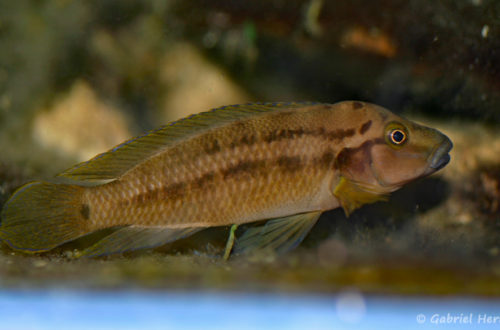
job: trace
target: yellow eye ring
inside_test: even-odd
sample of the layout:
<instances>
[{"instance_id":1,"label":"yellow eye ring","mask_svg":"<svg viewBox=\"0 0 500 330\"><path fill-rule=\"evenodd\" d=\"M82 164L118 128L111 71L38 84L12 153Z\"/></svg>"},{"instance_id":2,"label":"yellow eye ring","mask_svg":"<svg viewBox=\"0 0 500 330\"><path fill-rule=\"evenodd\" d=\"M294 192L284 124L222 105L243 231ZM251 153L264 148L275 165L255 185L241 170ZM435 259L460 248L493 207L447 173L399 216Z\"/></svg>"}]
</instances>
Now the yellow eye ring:
<instances>
[{"instance_id":1,"label":"yellow eye ring","mask_svg":"<svg viewBox=\"0 0 500 330\"><path fill-rule=\"evenodd\" d=\"M398 122L391 122L386 125L384 129L385 135L385 140L388 146L393 147L391 148L397 149L401 148L407 143L409 139L409 135L408 131L405 126Z\"/></svg>"},{"instance_id":2,"label":"yellow eye ring","mask_svg":"<svg viewBox=\"0 0 500 330\"><path fill-rule=\"evenodd\" d=\"M396 145L401 145L407 140L407 136L406 132L400 129L394 129L389 132L389 138L391 142L392 143Z\"/></svg>"}]
</instances>

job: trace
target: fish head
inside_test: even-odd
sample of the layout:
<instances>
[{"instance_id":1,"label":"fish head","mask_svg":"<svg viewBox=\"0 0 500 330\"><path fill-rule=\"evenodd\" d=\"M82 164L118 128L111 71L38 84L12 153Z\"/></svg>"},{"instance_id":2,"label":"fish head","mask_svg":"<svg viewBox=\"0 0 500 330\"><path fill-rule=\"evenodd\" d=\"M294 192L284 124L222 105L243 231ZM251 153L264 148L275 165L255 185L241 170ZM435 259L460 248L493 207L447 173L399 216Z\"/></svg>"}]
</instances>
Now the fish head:
<instances>
[{"instance_id":1,"label":"fish head","mask_svg":"<svg viewBox=\"0 0 500 330\"><path fill-rule=\"evenodd\" d=\"M386 194L396 190L405 184L418 178L427 176L439 170L448 164L450 160L449 152L453 146L451 141L447 136L435 129L418 124L398 116L383 108L376 106L371 107L372 117L377 118L366 136L354 147L344 148L337 157L337 166L340 170L342 177L375 194Z\"/></svg>"},{"instance_id":2,"label":"fish head","mask_svg":"<svg viewBox=\"0 0 500 330\"><path fill-rule=\"evenodd\" d=\"M401 118L399 120L395 120L388 123L384 126L382 143L375 144L371 151L371 168L378 184L383 187L387 187L393 190L397 189L406 183L431 174L439 170L448 164L450 160L449 152L452 147L452 142L447 136L435 129L417 124Z\"/></svg>"}]
</instances>

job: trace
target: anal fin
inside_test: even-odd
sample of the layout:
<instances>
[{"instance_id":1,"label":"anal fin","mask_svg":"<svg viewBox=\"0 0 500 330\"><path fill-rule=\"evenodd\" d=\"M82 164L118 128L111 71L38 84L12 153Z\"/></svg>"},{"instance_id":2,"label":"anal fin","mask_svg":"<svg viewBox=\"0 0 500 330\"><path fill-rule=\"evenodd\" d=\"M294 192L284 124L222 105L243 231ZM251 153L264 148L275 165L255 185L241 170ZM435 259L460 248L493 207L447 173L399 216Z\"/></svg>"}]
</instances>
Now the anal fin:
<instances>
[{"instance_id":1,"label":"anal fin","mask_svg":"<svg viewBox=\"0 0 500 330\"><path fill-rule=\"evenodd\" d=\"M203 229L205 229L201 227L175 228L164 228L154 227L132 226L122 228L105 237L93 245L79 253L77 257L94 257L126 252L141 249L152 248L187 237Z\"/></svg>"},{"instance_id":2,"label":"anal fin","mask_svg":"<svg viewBox=\"0 0 500 330\"><path fill-rule=\"evenodd\" d=\"M239 238L236 241L233 251L236 254L246 254L255 252L261 250L271 249L279 253L284 253L296 247L304 238L317 221L322 212L313 212L300 214L269 220L265 225L250 228Z\"/></svg>"}]
</instances>

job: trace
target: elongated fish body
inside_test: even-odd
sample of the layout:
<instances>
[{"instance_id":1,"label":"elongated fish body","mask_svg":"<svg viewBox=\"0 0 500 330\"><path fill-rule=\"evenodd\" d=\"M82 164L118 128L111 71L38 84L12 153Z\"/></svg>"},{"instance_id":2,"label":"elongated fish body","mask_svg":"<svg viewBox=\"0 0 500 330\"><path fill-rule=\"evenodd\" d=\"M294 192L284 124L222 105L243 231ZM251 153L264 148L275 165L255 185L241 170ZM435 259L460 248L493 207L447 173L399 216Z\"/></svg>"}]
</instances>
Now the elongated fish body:
<instances>
[{"instance_id":1,"label":"elongated fish body","mask_svg":"<svg viewBox=\"0 0 500 330\"><path fill-rule=\"evenodd\" d=\"M82 255L101 255L154 246L184 237L206 227L244 224L258 220L273 219L267 225L248 230L236 244L237 252L266 246L289 249L300 242L323 211L342 206L347 215L361 205L382 199L405 183L440 169L449 161L450 140L438 131L410 122L376 105L355 101L347 101L335 104L303 103L275 104L250 104L224 107L184 119L124 143L111 150L60 174L61 183L34 182L21 187L6 204L2 213L0 237L14 249L30 252L41 252L97 230L119 226L123 228L84 251Z\"/></svg>"},{"instance_id":2,"label":"elongated fish body","mask_svg":"<svg viewBox=\"0 0 500 330\"><path fill-rule=\"evenodd\" d=\"M237 121L192 138L164 151L133 168L119 180L87 190L84 200L89 207L89 219L95 219L95 228L129 224L178 227L230 225L306 212L331 209L340 206L332 193L332 184L337 175L333 169L335 155L345 140L356 138L353 129L346 130L329 118L333 113L328 106L319 105L273 112L242 121ZM343 112L337 111L340 117Z\"/></svg>"}]
</instances>

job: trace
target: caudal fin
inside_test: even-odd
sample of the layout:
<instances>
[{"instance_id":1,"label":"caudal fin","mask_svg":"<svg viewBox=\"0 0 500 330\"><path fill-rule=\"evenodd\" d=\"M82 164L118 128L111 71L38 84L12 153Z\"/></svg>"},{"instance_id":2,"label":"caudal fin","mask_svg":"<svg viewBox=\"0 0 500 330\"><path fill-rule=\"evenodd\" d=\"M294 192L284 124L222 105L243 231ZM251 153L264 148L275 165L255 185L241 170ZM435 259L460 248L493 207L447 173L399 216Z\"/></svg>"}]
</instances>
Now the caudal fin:
<instances>
[{"instance_id":1,"label":"caudal fin","mask_svg":"<svg viewBox=\"0 0 500 330\"><path fill-rule=\"evenodd\" d=\"M18 189L6 203L1 213L0 238L14 249L29 253L34 253L47 251L57 246L87 234L85 219L85 209L82 205L81 198L84 187L73 185L58 184L43 182L31 182Z\"/></svg>"}]
</instances>

